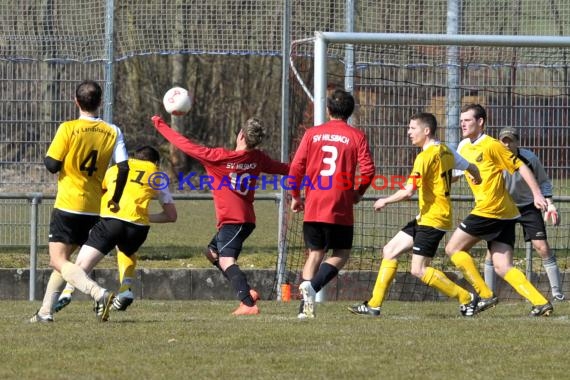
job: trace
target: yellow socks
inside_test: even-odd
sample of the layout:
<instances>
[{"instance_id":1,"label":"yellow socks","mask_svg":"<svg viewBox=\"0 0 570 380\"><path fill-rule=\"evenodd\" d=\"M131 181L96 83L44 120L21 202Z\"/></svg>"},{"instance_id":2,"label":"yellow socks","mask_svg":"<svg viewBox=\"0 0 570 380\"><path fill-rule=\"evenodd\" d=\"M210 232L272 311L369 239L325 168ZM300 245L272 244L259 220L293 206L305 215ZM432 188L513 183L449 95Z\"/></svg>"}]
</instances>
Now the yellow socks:
<instances>
[{"instance_id":1,"label":"yellow socks","mask_svg":"<svg viewBox=\"0 0 570 380\"><path fill-rule=\"evenodd\" d=\"M381 264L375 284L373 289L372 298L368 302L368 306L373 307L380 307L382 304L385 297L386 292L388 289L396 274L398 264L396 259L383 259Z\"/></svg>"},{"instance_id":2,"label":"yellow socks","mask_svg":"<svg viewBox=\"0 0 570 380\"><path fill-rule=\"evenodd\" d=\"M471 256L467 253L463 251L459 251L451 256L451 260L456 267L460 269L463 274L465 278L473 287L477 292L481 298L489 298L493 296L493 292L491 290L486 284L480 273L479 273Z\"/></svg>"},{"instance_id":3,"label":"yellow socks","mask_svg":"<svg viewBox=\"0 0 570 380\"><path fill-rule=\"evenodd\" d=\"M460 304L466 304L471 302L471 297L469 292L456 284L452 281L442 272L436 269L431 267L427 267L423 277L421 279L425 284L438 290L442 293L451 298L455 298L459 300Z\"/></svg>"},{"instance_id":4,"label":"yellow socks","mask_svg":"<svg viewBox=\"0 0 570 380\"><path fill-rule=\"evenodd\" d=\"M117 250L117 262L118 266L119 274L120 287L118 292L120 293L128 290L132 287L132 283L135 276L135 272L136 262L137 258L135 253L129 257L122 252Z\"/></svg>"},{"instance_id":5,"label":"yellow socks","mask_svg":"<svg viewBox=\"0 0 570 380\"><path fill-rule=\"evenodd\" d=\"M533 306L546 304L548 302L546 298L528 281L523 273L518 269L513 267L504 275L504 280L510 284L518 293L529 301L530 301Z\"/></svg>"}]
</instances>

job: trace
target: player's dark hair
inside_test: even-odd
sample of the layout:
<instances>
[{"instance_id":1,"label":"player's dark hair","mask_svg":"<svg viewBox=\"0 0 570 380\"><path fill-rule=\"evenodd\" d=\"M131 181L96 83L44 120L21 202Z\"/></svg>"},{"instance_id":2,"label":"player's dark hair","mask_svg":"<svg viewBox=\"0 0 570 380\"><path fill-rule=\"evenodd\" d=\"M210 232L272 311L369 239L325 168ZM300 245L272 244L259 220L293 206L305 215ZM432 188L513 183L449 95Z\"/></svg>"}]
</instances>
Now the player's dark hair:
<instances>
[{"instance_id":1,"label":"player's dark hair","mask_svg":"<svg viewBox=\"0 0 570 380\"><path fill-rule=\"evenodd\" d=\"M97 82L90 80L85 80L77 86L75 95L77 102L82 110L88 112L96 112L100 106L102 101L102 90L100 86Z\"/></svg>"},{"instance_id":2,"label":"player's dark hair","mask_svg":"<svg viewBox=\"0 0 570 380\"><path fill-rule=\"evenodd\" d=\"M472 104L467 104L461 107L461 113L467 112L472 110L473 112L474 110L474 116L477 120L478 119L482 118L484 121L484 126L486 124L487 116L486 111L480 104L470 103Z\"/></svg>"},{"instance_id":3,"label":"player's dark hair","mask_svg":"<svg viewBox=\"0 0 570 380\"><path fill-rule=\"evenodd\" d=\"M150 146L146 145L146 146L141 147L136 150L134 156L136 159L148 161L158 164L160 160L160 155L158 151L154 148Z\"/></svg>"},{"instance_id":4,"label":"player's dark hair","mask_svg":"<svg viewBox=\"0 0 570 380\"><path fill-rule=\"evenodd\" d=\"M353 112L355 107L355 101L353 96L348 92L341 89L335 89L327 98L327 107L330 117L345 120L345 121L349 119Z\"/></svg>"},{"instance_id":5,"label":"player's dark hair","mask_svg":"<svg viewBox=\"0 0 570 380\"><path fill-rule=\"evenodd\" d=\"M248 119L242 129L242 132L244 136L247 148L252 149L259 145L263 140L266 134L263 124L259 119L253 117Z\"/></svg>"},{"instance_id":6,"label":"player's dark hair","mask_svg":"<svg viewBox=\"0 0 570 380\"><path fill-rule=\"evenodd\" d=\"M436 137L437 124L437 120L435 116L433 114L425 112L419 112L412 115L411 120L415 120L417 121L425 127L428 127L430 131L430 136L435 137Z\"/></svg>"}]
</instances>

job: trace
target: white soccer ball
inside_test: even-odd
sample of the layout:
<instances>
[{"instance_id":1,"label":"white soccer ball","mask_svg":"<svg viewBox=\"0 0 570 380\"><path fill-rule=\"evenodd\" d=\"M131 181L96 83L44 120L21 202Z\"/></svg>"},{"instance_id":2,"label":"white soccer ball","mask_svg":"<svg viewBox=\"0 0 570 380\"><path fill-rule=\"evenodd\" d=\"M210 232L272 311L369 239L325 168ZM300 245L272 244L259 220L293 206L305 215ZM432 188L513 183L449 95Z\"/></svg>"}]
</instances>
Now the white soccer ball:
<instances>
[{"instance_id":1,"label":"white soccer ball","mask_svg":"<svg viewBox=\"0 0 570 380\"><path fill-rule=\"evenodd\" d=\"M188 113L192 106L192 97L189 92L185 89L180 87L173 87L166 92L163 98L163 104L167 112L173 115L178 116L182 116Z\"/></svg>"}]
</instances>

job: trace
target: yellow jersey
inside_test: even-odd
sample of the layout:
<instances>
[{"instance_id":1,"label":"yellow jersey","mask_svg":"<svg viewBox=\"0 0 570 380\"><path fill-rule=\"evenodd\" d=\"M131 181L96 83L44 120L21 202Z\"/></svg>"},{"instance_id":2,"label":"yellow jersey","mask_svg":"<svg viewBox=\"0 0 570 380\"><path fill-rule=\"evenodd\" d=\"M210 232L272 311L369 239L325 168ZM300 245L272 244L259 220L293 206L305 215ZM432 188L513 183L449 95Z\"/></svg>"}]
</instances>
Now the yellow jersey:
<instances>
[{"instance_id":1,"label":"yellow jersey","mask_svg":"<svg viewBox=\"0 0 570 380\"><path fill-rule=\"evenodd\" d=\"M159 170L153 162L131 158L128 162L129 164L129 175L121 198L119 203L120 209L117 213L111 212L107 206L108 202L114 194L118 169L116 165L112 166L107 172L103 181L103 189L105 190L101 202L101 217L106 217L118 219L141 225L149 225L149 205L151 200L157 195L157 191L149 183L149 177L151 177L151 183L155 186L162 187L160 183L155 183L151 175ZM173 203L167 186L165 189L158 192L160 204L169 203Z\"/></svg>"},{"instance_id":2,"label":"yellow jersey","mask_svg":"<svg viewBox=\"0 0 570 380\"><path fill-rule=\"evenodd\" d=\"M417 218L418 225L422 225L444 230L449 230L452 226L452 213L450 197L450 192L452 173L456 165L453 151L444 144L439 142L435 142L419 153L415 160L408 184L414 184L417 186L419 202L419 214Z\"/></svg>"},{"instance_id":3,"label":"yellow jersey","mask_svg":"<svg viewBox=\"0 0 570 380\"><path fill-rule=\"evenodd\" d=\"M77 119L65 122L60 125L48 149L46 155L63 163L58 178L58 188L54 208L73 213L95 215L99 215L102 191L101 184L112 157L118 162L126 160L127 154L121 131L116 126L107 123L99 118L95 118L83 116Z\"/></svg>"},{"instance_id":4,"label":"yellow jersey","mask_svg":"<svg viewBox=\"0 0 570 380\"><path fill-rule=\"evenodd\" d=\"M503 169L512 174L522 166L523 162L519 159L499 141L485 134L483 134L473 142L469 139L464 139L459 145L457 150L466 160L474 164L478 167L482 179L482 183L478 185L473 184L468 175L465 175L475 199L475 206L471 213L483 217L497 219L512 219L516 218L520 215L517 207L506 189L505 182L503 175Z\"/></svg>"}]
</instances>

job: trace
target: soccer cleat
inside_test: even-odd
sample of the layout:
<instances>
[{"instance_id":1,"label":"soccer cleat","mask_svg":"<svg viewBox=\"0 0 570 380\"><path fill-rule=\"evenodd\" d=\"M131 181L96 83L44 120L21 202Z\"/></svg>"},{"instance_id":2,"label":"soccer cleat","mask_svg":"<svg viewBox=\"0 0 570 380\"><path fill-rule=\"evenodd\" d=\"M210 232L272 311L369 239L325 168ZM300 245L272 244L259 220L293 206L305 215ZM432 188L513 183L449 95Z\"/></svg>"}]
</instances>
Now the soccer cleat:
<instances>
[{"instance_id":1,"label":"soccer cleat","mask_svg":"<svg viewBox=\"0 0 570 380\"><path fill-rule=\"evenodd\" d=\"M303 309L302 313L300 313L298 317L301 319L315 318L315 302L316 292L311 285L310 281L305 281L300 284L299 289L303 297Z\"/></svg>"},{"instance_id":2,"label":"soccer cleat","mask_svg":"<svg viewBox=\"0 0 570 380\"><path fill-rule=\"evenodd\" d=\"M258 309L257 305L251 306L251 307L246 305L242 302L241 301L238 307L232 314L236 316L245 315L256 315L260 313L259 309Z\"/></svg>"},{"instance_id":3,"label":"soccer cleat","mask_svg":"<svg viewBox=\"0 0 570 380\"><path fill-rule=\"evenodd\" d=\"M462 316L469 317L473 317L478 311L478 305L480 301L480 297L472 293L470 293L471 298L471 302L464 304L460 305L460 312Z\"/></svg>"},{"instance_id":4,"label":"soccer cleat","mask_svg":"<svg viewBox=\"0 0 570 380\"><path fill-rule=\"evenodd\" d=\"M478 313L486 310L496 306L499 302L498 297L494 296L487 298L480 298L479 303L478 301L477 307L475 312Z\"/></svg>"},{"instance_id":5,"label":"soccer cleat","mask_svg":"<svg viewBox=\"0 0 570 380\"><path fill-rule=\"evenodd\" d=\"M561 293L560 293L553 295L553 301L556 302L561 302L565 301L565 295Z\"/></svg>"},{"instance_id":6,"label":"soccer cleat","mask_svg":"<svg viewBox=\"0 0 570 380\"><path fill-rule=\"evenodd\" d=\"M30 318L29 322L32 323L49 323L54 322L53 316L50 314L46 316L41 316L38 311Z\"/></svg>"},{"instance_id":7,"label":"soccer cleat","mask_svg":"<svg viewBox=\"0 0 570 380\"><path fill-rule=\"evenodd\" d=\"M379 317L380 315L380 307L371 307L369 306L367 301L366 301L361 304L350 306L348 308L349 311L354 314L358 315L362 315L375 317Z\"/></svg>"},{"instance_id":8,"label":"soccer cleat","mask_svg":"<svg viewBox=\"0 0 570 380\"><path fill-rule=\"evenodd\" d=\"M544 316L546 317L550 316L554 309L551 303L547 302L546 304L540 305L534 305L530 312L529 316L536 317Z\"/></svg>"},{"instance_id":9,"label":"soccer cleat","mask_svg":"<svg viewBox=\"0 0 570 380\"><path fill-rule=\"evenodd\" d=\"M104 322L108 320L110 312L115 296L113 292L105 291L104 295L100 301L95 304L94 310L99 321Z\"/></svg>"},{"instance_id":10,"label":"soccer cleat","mask_svg":"<svg viewBox=\"0 0 570 380\"><path fill-rule=\"evenodd\" d=\"M54 306L54 311L57 312L61 311L64 308L68 305L70 304L72 299L71 294L62 294Z\"/></svg>"},{"instance_id":11,"label":"soccer cleat","mask_svg":"<svg viewBox=\"0 0 570 380\"><path fill-rule=\"evenodd\" d=\"M114 299L112 305L112 309L115 310L120 311L124 311L131 305L134 300L134 295L133 293L130 289L125 291L118 294L117 295Z\"/></svg>"}]
</instances>

